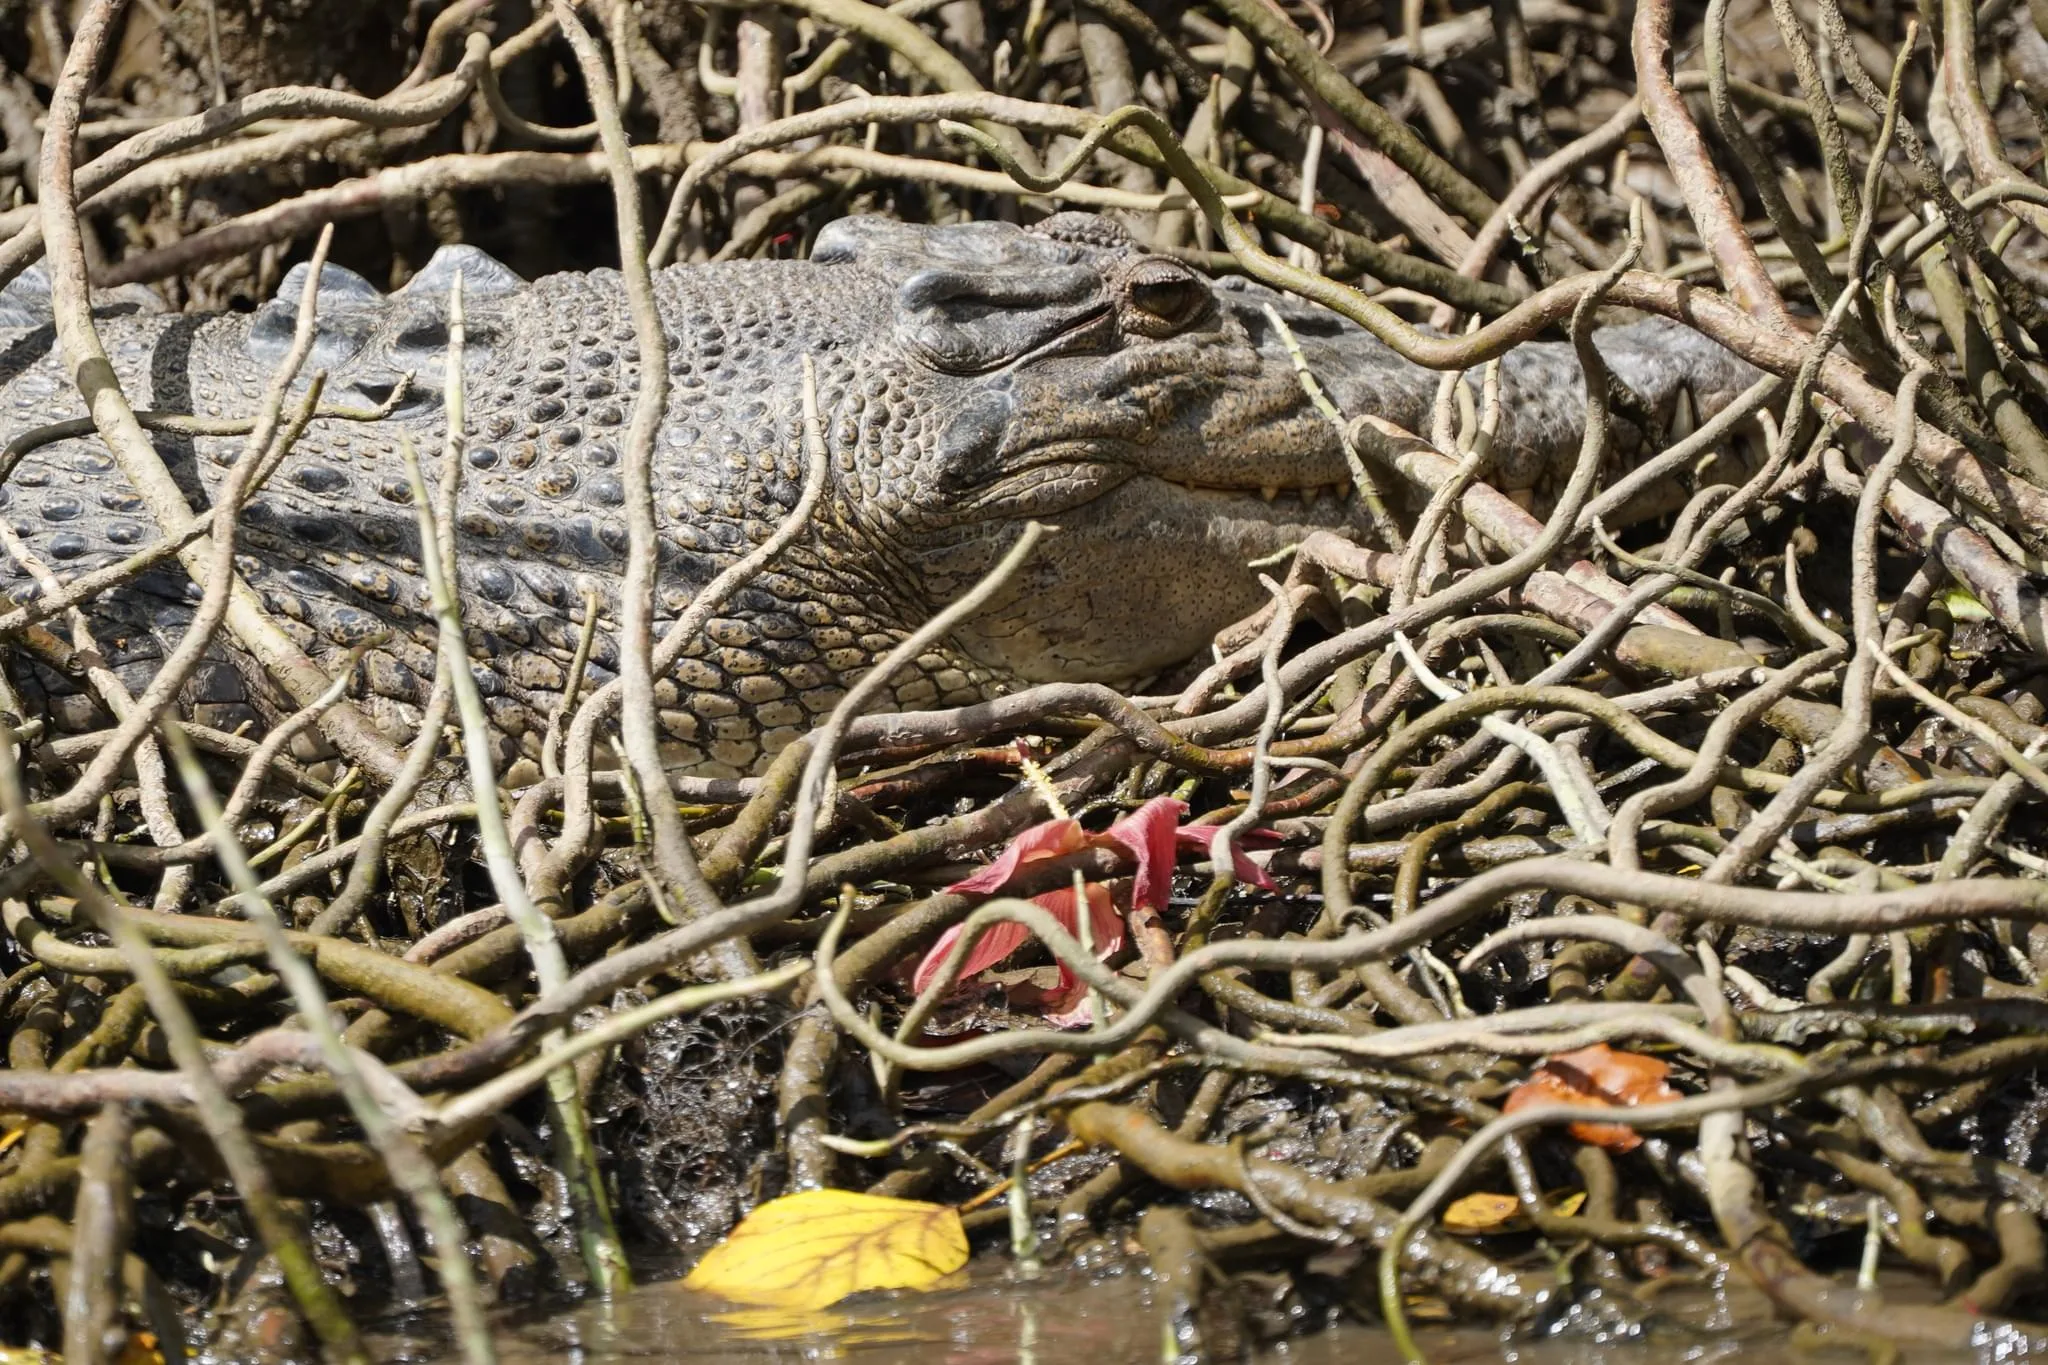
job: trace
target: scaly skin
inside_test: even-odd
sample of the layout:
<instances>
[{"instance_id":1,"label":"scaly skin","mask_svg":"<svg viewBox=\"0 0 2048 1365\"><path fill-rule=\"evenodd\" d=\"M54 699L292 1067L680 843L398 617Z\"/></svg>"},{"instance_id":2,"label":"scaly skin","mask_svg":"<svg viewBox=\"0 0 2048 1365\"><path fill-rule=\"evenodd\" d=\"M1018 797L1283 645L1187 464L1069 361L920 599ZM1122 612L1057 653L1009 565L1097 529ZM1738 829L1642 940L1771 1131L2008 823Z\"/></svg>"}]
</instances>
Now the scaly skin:
<instances>
[{"instance_id":1,"label":"scaly skin","mask_svg":"<svg viewBox=\"0 0 2048 1365\"><path fill-rule=\"evenodd\" d=\"M994 223L932 229L854 218L821 233L814 260L673 268L656 285L671 333L673 388L652 464L662 554L659 613L670 619L713 574L768 536L801 492L801 359L814 359L830 455L830 487L797 545L731 602L656 694L672 763L705 775L748 773L812 724L875 659L987 569L1031 518L1058 528L998 602L892 689L899 709L958 704L1039 680L1132 682L1188 658L1263 598L1247 563L1322 529L1364 528L1340 445L1310 404L1261 306L1279 306L1339 407L1421 428L1438 381L1335 316L1141 252L1106 221L1065 213L1031 231ZM472 660L508 757L532 754L567 677L588 587L604 602L590 679L602 682L616 662L607 630L626 551L619 466L638 374L625 296L610 271L522 282L477 252L455 248L392 297L337 269L323 279L313 368L329 372L328 403L372 407L409 371L413 388L383 423L318 420L246 510L237 545L242 576L306 651L325 663L380 630L392 633L364 662L362 704L397 736L410 735L431 676L433 633L398 438L439 449L447 290L457 267L466 281L468 433L458 516L458 562ZM247 417L289 343L300 283L252 316L175 317L108 310L99 327L138 408ZM19 461L0 507L30 553L65 579L131 554L158 533L95 438L45 444ZM1533 486L1578 444L1583 386L1568 345L1527 344L1505 366L1501 481ZM1602 353L1648 404L1668 405L1682 384L1709 413L1753 379L1750 369L1682 328L1646 323L1601 334ZM0 440L81 413L29 284L0 294ZM174 562L93 606L94 635L108 660L138 692L191 615L193 586ZM194 719L226 728L287 709L257 668L225 644L185 689ZM68 729L105 722L73 680L16 652L7 663L21 695ZM242 447L242 438L157 437L157 446L197 508ZM19 564L2 561L0 586L21 598L35 589Z\"/></svg>"}]
</instances>

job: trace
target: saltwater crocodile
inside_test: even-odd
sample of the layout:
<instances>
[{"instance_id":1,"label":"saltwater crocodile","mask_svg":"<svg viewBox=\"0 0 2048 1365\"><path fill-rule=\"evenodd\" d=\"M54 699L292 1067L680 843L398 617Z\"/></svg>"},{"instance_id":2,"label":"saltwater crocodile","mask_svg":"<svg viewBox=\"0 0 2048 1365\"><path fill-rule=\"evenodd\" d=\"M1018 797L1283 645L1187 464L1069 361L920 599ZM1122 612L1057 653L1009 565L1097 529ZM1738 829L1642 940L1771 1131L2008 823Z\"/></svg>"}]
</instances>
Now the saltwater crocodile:
<instances>
[{"instance_id":1,"label":"saltwater crocodile","mask_svg":"<svg viewBox=\"0 0 2048 1365\"><path fill-rule=\"evenodd\" d=\"M825 228L810 259L670 268L656 285L671 338L673 385L652 468L662 552L658 609L671 617L714 572L766 538L801 494L801 359L813 358L832 471L825 499L800 541L725 610L657 692L671 762L698 773L745 773L813 723L878 656L987 569L1031 518L1058 528L997 603L893 686L898 708L964 703L1022 683L1060 679L1129 683L1189 657L1264 597L1248 564L1318 529L1364 527L1333 425L1312 406L1265 308L1278 307L1337 406L1423 428L1438 380L1333 315L1141 250L1104 219L1062 213L1028 230L993 222L929 228L858 217ZM440 445L448 287L460 270L467 316L467 442L457 525L461 588L474 668L507 748L531 754L566 681L588 592L613 601L626 553L620 459L636 385L636 348L620 278L606 270L525 281L472 248L447 247L395 295L333 265L321 277L312 368L328 372L328 402L373 407L412 381L383 422L316 421L243 513L237 544L242 577L316 661L389 631L365 659L358 696L381 726L409 735L431 675L433 635L399 440ZM290 343L303 266L254 314L174 317L115 300L98 324L135 405L220 419L248 415ZM40 444L7 475L0 510L30 555L65 579L131 555L159 532L97 438ZM56 354L47 301L27 275L0 295L0 440L83 412ZM1688 330L1654 321L1601 332L1602 354L1648 405L1668 406L1682 386L1710 410L1754 378L1749 368ZM1530 471L1577 445L1584 385L1567 344L1522 345L1505 368L1502 447ZM100 653L138 691L191 616L196 588L173 560L91 608ZM277 715L282 697L251 662L224 648L185 688L194 719L224 728ZM18 693L68 728L105 722L74 679L19 651L6 661ZM196 509L244 446L241 437L157 436L158 449ZM22 599L36 588L20 564L0 556L0 587ZM589 678L601 682L615 663L602 614Z\"/></svg>"}]
</instances>

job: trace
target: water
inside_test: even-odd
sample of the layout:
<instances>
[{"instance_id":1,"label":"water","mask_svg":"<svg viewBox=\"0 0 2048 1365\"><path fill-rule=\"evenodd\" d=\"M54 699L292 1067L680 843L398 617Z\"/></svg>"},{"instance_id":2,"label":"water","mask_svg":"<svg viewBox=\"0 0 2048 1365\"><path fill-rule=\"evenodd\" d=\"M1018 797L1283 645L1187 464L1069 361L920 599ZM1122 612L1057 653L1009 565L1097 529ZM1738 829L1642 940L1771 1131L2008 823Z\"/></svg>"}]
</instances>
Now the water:
<instances>
[{"instance_id":1,"label":"water","mask_svg":"<svg viewBox=\"0 0 2048 1365\"><path fill-rule=\"evenodd\" d=\"M787 1365L842 1361L862 1365L1142 1365L1175 1361L1164 1338L1165 1318L1153 1285L1140 1273L1094 1277L1053 1271L1027 1283L1015 1280L992 1262L962 1287L938 1292L858 1299L828 1310L801 1313L741 1308L664 1283L646 1284L616 1303L589 1303L500 1323L498 1344L503 1365L612 1365L652 1361ZM1754 1291L1737 1284L1721 1296L1686 1289L1657 1296L1657 1326L1621 1340L1605 1339L1595 1327L1577 1326L1545 1339L1507 1338L1493 1329L1434 1327L1417 1334L1433 1365L1744 1365L1825 1365L1874 1359L1868 1351L1847 1342L1822 1350L1793 1345L1789 1329ZM1391 1365L1398 1359L1385 1333L1371 1326L1348 1324L1271 1347L1258 1358L1262 1365ZM384 1338L380 1359L458 1363L453 1351L402 1333ZM1896 1365L1962 1365L1970 1355L1907 1351ZM1903 1278L1885 1285L1901 1299L1925 1297L1914 1281Z\"/></svg>"}]
</instances>

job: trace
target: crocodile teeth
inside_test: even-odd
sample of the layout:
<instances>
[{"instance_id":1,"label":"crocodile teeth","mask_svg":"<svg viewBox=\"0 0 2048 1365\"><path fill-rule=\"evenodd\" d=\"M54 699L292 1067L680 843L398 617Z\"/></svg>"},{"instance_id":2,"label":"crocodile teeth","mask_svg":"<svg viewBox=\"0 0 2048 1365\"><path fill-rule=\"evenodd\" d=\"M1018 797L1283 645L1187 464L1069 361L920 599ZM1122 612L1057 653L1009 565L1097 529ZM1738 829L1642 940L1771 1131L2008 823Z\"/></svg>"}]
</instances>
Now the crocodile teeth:
<instances>
[{"instance_id":1,"label":"crocodile teeth","mask_svg":"<svg viewBox=\"0 0 2048 1365\"><path fill-rule=\"evenodd\" d=\"M1672 440L1681 440L1692 435L1698 427L1697 407L1690 386L1681 384L1677 389L1674 400L1672 416L1667 429L1667 437Z\"/></svg>"},{"instance_id":2,"label":"crocodile teeth","mask_svg":"<svg viewBox=\"0 0 2048 1365\"><path fill-rule=\"evenodd\" d=\"M1324 491L1321 486L1310 486L1301 491L1301 498L1304 508L1313 508L1319 501Z\"/></svg>"},{"instance_id":3,"label":"crocodile teeth","mask_svg":"<svg viewBox=\"0 0 2048 1365\"><path fill-rule=\"evenodd\" d=\"M1264 500L1269 503L1274 502L1278 495L1279 489L1275 486L1263 486L1260 490L1261 495Z\"/></svg>"}]
</instances>

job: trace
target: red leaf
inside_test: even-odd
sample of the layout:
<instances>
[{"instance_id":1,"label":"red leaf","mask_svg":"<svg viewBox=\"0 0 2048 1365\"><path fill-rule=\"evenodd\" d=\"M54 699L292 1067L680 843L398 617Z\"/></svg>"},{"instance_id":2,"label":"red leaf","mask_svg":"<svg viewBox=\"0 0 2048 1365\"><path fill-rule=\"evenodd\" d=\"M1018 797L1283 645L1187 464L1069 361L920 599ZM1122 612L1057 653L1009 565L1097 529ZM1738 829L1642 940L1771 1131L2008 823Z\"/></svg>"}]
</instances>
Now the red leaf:
<instances>
[{"instance_id":1,"label":"red leaf","mask_svg":"<svg viewBox=\"0 0 2048 1365\"><path fill-rule=\"evenodd\" d=\"M1176 826L1187 810L1186 804L1172 797L1162 796L1153 798L1126 817L1112 824L1103 837L1125 848L1136 864L1132 901L1134 908L1163 910L1167 905L1176 857Z\"/></svg>"},{"instance_id":2,"label":"red leaf","mask_svg":"<svg viewBox=\"0 0 2048 1365\"><path fill-rule=\"evenodd\" d=\"M945 888L948 893L968 893L991 894L999 890L1028 862L1063 856L1086 847L1088 836L1076 820L1065 818L1048 821L1028 828L1014 837L995 861L983 867L968 877Z\"/></svg>"},{"instance_id":3,"label":"red leaf","mask_svg":"<svg viewBox=\"0 0 2048 1365\"><path fill-rule=\"evenodd\" d=\"M1018 923L1006 921L991 925L982 932L967 955L957 979L963 980L1000 963L1033 937L1029 929ZM1091 884L1085 887L1094 947L1099 957L1106 958L1123 946L1123 924L1106 887ZM921 960L913 977L913 988L921 994L937 976L941 966L962 932L963 926L955 925L947 930ZM1072 888L1063 888L1032 898L1034 903L1048 910L1063 929L1080 938Z\"/></svg>"},{"instance_id":4,"label":"red leaf","mask_svg":"<svg viewBox=\"0 0 2048 1365\"><path fill-rule=\"evenodd\" d=\"M1626 1107L1672 1101L1683 1097L1665 1081L1669 1065L1652 1057L1615 1050L1605 1044L1596 1044L1577 1051L1549 1058L1533 1071L1529 1080L1512 1091L1502 1109L1508 1114L1534 1105L1563 1104ZM1578 1140L1617 1152L1628 1152L1641 1144L1642 1138L1628 1125L1576 1121L1567 1130Z\"/></svg>"}]
</instances>

